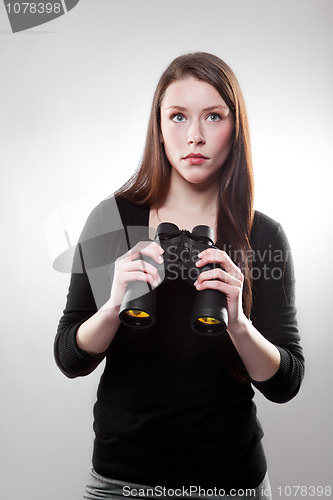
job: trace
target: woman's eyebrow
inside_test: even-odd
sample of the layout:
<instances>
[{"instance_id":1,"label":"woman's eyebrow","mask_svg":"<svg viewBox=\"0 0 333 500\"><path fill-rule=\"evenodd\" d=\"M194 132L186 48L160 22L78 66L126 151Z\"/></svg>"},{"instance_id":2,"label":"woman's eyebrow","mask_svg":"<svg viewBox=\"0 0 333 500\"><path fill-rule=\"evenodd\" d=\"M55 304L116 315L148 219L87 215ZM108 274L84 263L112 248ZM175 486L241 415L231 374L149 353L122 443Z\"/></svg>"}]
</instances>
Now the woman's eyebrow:
<instances>
[{"instance_id":1,"label":"woman's eyebrow","mask_svg":"<svg viewBox=\"0 0 333 500\"><path fill-rule=\"evenodd\" d=\"M208 112L206 111L211 111L215 109L220 108L229 109L227 105L226 105L216 104L218 105L208 107L203 109L203 111ZM186 111L188 109L182 106L172 105L164 109L177 109L182 111Z\"/></svg>"}]
</instances>

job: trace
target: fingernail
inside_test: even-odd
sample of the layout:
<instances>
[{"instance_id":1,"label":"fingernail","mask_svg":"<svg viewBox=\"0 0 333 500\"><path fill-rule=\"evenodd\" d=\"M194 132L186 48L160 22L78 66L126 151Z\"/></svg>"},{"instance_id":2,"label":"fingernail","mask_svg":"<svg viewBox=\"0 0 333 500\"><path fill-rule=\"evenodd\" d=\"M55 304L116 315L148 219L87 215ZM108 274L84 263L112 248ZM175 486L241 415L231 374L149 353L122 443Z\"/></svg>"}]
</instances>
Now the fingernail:
<instances>
[{"instance_id":1,"label":"fingernail","mask_svg":"<svg viewBox=\"0 0 333 500\"><path fill-rule=\"evenodd\" d=\"M163 257L161 255L158 260L159 260L159 263L163 263L164 261Z\"/></svg>"}]
</instances>

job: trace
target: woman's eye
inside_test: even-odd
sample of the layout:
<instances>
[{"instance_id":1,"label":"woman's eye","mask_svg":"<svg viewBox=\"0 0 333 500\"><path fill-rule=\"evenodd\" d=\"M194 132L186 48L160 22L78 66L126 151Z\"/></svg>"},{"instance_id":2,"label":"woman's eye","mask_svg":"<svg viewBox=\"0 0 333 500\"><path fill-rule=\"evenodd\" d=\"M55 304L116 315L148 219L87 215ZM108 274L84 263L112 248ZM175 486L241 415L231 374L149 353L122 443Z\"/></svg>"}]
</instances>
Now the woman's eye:
<instances>
[{"instance_id":1,"label":"woman's eye","mask_svg":"<svg viewBox=\"0 0 333 500\"><path fill-rule=\"evenodd\" d=\"M185 119L184 115L180 113L178 113L171 116L172 121L176 122L177 123L184 121Z\"/></svg>"},{"instance_id":2,"label":"woman's eye","mask_svg":"<svg viewBox=\"0 0 333 500\"><path fill-rule=\"evenodd\" d=\"M207 118L208 121L220 121L222 118L219 114L215 113L210 113Z\"/></svg>"}]
</instances>

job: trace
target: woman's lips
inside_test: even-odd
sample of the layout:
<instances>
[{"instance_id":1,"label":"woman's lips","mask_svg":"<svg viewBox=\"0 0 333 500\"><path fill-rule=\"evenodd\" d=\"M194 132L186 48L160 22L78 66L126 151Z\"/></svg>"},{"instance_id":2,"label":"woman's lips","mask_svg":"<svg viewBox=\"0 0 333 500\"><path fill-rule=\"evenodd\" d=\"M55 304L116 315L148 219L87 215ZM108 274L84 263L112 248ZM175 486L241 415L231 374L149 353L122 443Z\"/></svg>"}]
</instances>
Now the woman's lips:
<instances>
[{"instance_id":1,"label":"woman's lips","mask_svg":"<svg viewBox=\"0 0 333 500\"><path fill-rule=\"evenodd\" d=\"M186 161L191 164L195 164L196 165L201 164L208 160L209 159L201 154L197 154L191 153L182 159L184 159Z\"/></svg>"}]
</instances>

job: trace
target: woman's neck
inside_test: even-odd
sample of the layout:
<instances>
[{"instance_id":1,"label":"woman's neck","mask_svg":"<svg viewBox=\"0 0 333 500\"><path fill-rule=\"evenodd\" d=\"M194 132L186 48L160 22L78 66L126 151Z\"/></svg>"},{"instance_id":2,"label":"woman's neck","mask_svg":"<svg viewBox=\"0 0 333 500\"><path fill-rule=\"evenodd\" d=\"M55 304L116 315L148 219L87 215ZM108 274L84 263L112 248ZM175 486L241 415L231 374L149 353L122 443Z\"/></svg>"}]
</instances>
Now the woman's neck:
<instances>
[{"instance_id":1,"label":"woman's neck","mask_svg":"<svg viewBox=\"0 0 333 500\"><path fill-rule=\"evenodd\" d=\"M149 226L156 229L161 222L170 222L175 224L180 228L186 229L190 231L197 225L207 225L211 227L216 235L217 197L218 193L216 188L206 189L199 188L199 186L187 185L183 183L171 183L171 185L166 198L161 206L150 210L149 222Z\"/></svg>"},{"instance_id":2,"label":"woman's neck","mask_svg":"<svg viewBox=\"0 0 333 500\"><path fill-rule=\"evenodd\" d=\"M177 182L175 179L171 178L170 187L167 195L162 206L175 208L193 213L210 212L215 212L217 207L218 191L217 184L204 187L186 182Z\"/></svg>"}]
</instances>

